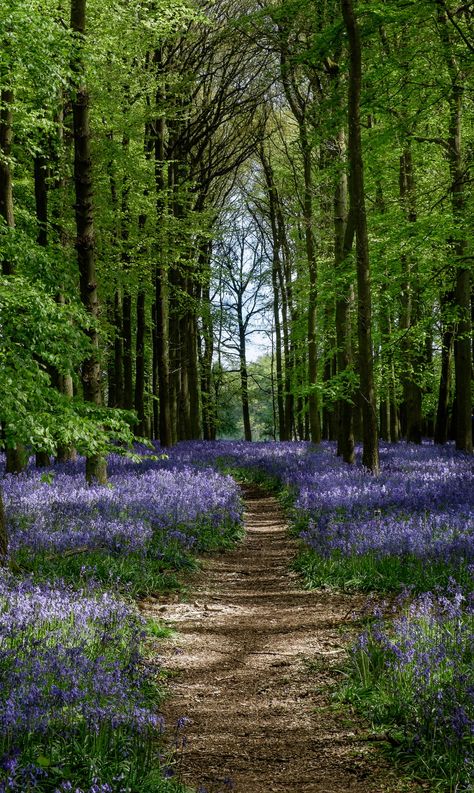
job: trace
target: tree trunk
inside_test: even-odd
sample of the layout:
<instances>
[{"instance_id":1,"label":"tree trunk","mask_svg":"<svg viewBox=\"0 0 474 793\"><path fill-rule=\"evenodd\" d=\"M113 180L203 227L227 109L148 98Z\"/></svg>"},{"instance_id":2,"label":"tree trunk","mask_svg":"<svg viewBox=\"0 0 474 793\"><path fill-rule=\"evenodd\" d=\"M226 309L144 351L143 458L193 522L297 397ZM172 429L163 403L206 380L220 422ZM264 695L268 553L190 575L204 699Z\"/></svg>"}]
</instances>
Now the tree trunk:
<instances>
[{"instance_id":1,"label":"tree trunk","mask_svg":"<svg viewBox=\"0 0 474 793\"><path fill-rule=\"evenodd\" d=\"M272 270L273 310L273 314L275 333L275 355L274 355L276 366L276 410L278 422L278 436L280 441L287 440L286 434L285 415L284 396L283 377L282 354L282 338L280 318L278 283L278 274L275 265L279 266L275 261L275 253Z\"/></svg>"},{"instance_id":2,"label":"tree trunk","mask_svg":"<svg viewBox=\"0 0 474 793\"><path fill-rule=\"evenodd\" d=\"M337 366L339 375L344 374L349 376L352 368L352 343L351 310L354 300L353 288L347 262L347 258L353 246L354 228L352 220L348 218L348 185L346 172L341 169L334 196L334 258L336 277L340 283L337 294L336 305L336 328ZM351 390L348 383L345 387L347 392L338 400L338 411L337 453L349 465L355 461L353 422L353 410ZM346 146L344 131L340 131L337 143L339 157L341 161L345 158Z\"/></svg>"},{"instance_id":3,"label":"tree trunk","mask_svg":"<svg viewBox=\"0 0 474 793\"><path fill-rule=\"evenodd\" d=\"M98 406L101 405L101 374L99 356L99 339L96 324L99 312L99 308L95 262L95 247L92 196L91 136L89 122L89 93L84 81L83 40L85 33L86 11L86 0L71 0L71 28L75 36L75 50L73 68L75 85L72 104L73 114L75 207L76 229L77 233L76 246L80 278L80 293L83 304L93 319L93 327L87 331L93 352L82 364L82 380L84 399ZM86 476L88 483L96 480L103 485L107 480L106 460L97 455L92 455L86 459Z\"/></svg>"},{"instance_id":4,"label":"tree trunk","mask_svg":"<svg viewBox=\"0 0 474 793\"><path fill-rule=\"evenodd\" d=\"M18 444L12 448L6 447L6 467L5 469L6 473L16 474L21 473L25 469L28 462L28 456L23 445Z\"/></svg>"},{"instance_id":5,"label":"tree trunk","mask_svg":"<svg viewBox=\"0 0 474 793\"><path fill-rule=\"evenodd\" d=\"M46 247L48 243L48 186L47 182L48 172L48 163L46 159L43 155L39 154L34 157L34 178L35 200L36 216L38 228L37 235L37 243L42 247ZM49 466L51 462L49 453L42 451L36 451L36 468L44 468ZM56 379L51 367L48 367L52 380Z\"/></svg>"},{"instance_id":6,"label":"tree trunk","mask_svg":"<svg viewBox=\"0 0 474 793\"><path fill-rule=\"evenodd\" d=\"M285 427L284 439L288 441L292 439L294 423L294 403L293 382L296 363L296 346L293 339L293 330L296 326L296 313L293 302L293 290L291 264L291 256L287 239L284 215L280 200L277 193L276 205L278 232L281 247L280 268L278 276L281 297L284 362L284 391L285 403L284 407Z\"/></svg>"},{"instance_id":7,"label":"tree trunk","mask_svg":"<svg viewBox=\"0 0 474 793\"><path fill-rule=\"evenodd\" d=\"M277 198L272 167L261 148L260 157L264 171L269 204L269 210L272 238L272 280L273 316L275 335L276 390L276 397L278 420L278 435L280 441L287 440L285 418L282 348L282 332L280 319L279 292L279 277L281 273L280 248L280 239L278 227L276 206Z\"/></svg>"},{"instance_id":8,"label":"tree trunk","mask_svg":"<svg viewBox=\"0 0 474 793\"><path fill-rule=\"evenodd\" d=\"M319 411L319 401L317 389L318 359L317 361L317 266L313 226L313 216L311 154L311 148L304 124L300 129L300 135L303 159L304 187L304 216L306 253L309 277L308 316L307 336L308 340L308 374L309 396L309 416L311 441L318 444L321 440L321 431Z\"/></svg>"},{"instance_id":9,"label":"tree trunk","mask_svg":"<svg viewBox=\"0 0 474 793\"><path fill-rule=\"evenodd\" d=\"M201 416L200 381L200 374L198 362L198 337L197 320L195 312L195 307L193 307L193 311L188 314L187 319L188 346L189 356L189 382L190 414L190 435L191 439L201 439L202 435Z\"/></svg>"},{"instance_id":10,"label":"tree trunk","mask_svg":"<svg viewBox=\"0 0 474 793\"><path fill-rule=\"evenodd\" d=\"M362 402L363 426L363 454L362 461L365 467L376 475L379 471L378 436L375 392L374 387L372 340L371 331L371 297L369 252L365 200L360 115L360 100L362 76L360 32L354 12L352 0L341 0L342 12L349 42L349 59L348 121L349 135L348 146L350 166L350 200L356 236L357 279L358 291L358 330L360 391Z\"/></svg>"},{"instance_id":11,"label":"tree trunk","mask_svg":"<svg viewBox=\"0 0 474 793\"><path fill-rule=\"evenodd\" d=\"M241 302L241 298L239 295L239 302L237 311L238 317L239 343L240 374L241 388L241 397L242 411L244 430L244 437L246 441L252 441L252 434L250 418L248 384L248 373L246 355L246 337Z\"/></svg>"},{"instance_id":12,"label":"tree trunk","mask_svg":"<svg viewBox=\"0 0 474 793\"><path fill-rule=\"evenodd\" d=\"M74 393L73 380L71 375L67 374L68 375L59 375L58 380L57 387L60 392L69 399L73 399ZM65 463L77 460L77 450L72 446L63 446L59 445L57 451L56 462L61 463Z\"/></svg>"},{"instance_id":13,"label":"tree trunk","mask_svg":"<svg viewBox=\"0 0 474 793\"><path fill-rule=\"evenodd\" d=\"M128 410L132 410L134 402L133 395L133 365L132 342L132 297L129 291L125 289L122 304L122 312L123 356L123 380L124 384L123 393L123 407Z\"/></svg>"},{"instance_id":14,"label":"tree trunk","mask_svg":"<svg viewBox=\"0 0 474 793\"><path fill-rule=\"evenodd\" d=\"M158 245L158 252L155 270L156 341L156 350L158 377L159 407L159 432L161 445L165 447L171 446L173 442L173 435L171 417L169 319L169 275L167 259L165 248L165 211L166 205L165 186L165 142L167 134L165 118L160 114L155 121L154 127L155 133L154 146L156 203L156 214ZM160 47L154 51L154 62L156 67L158 86L156 97L157 108L162 112L163 92L163 54Z\"/></svg>"},{"instance_id":15,"label":"tree trunk","mask_svg":"<svg viewBox=\"0 0 474 793\"><path fill-rule=\"evenodd\" d=\"M0 93L1 104L0 109L0 214L8 230L15 227L11 168L10 161L13 132L12 122L13 118L12 108L14 99L13 91L9 89L2 89ZM22 446L18 445L13 448L6 447L6 473L20 473L25 467L27 463L27 456ZM2 274L8 276L14 273L14 264L12 260L3 257L2 264Z\"/></svg>"},{"instance_id":16,"label":"tree trunk","mask_svg":"<svg viewBox=\"0 0 474 793\"><path fill-rule=\"evenodd\" d=\"M138 418L138 423L136 427L136 434L140 436L145 436L145 338L146 330L145 307L145 293L141 288L137 294L136 315L136 351L135 392L134 405Z\"/></svg>"},{"instance_id":17,"label":"tree trunk","mask_svg":"<svg viewBox=\"0 0 474 793\"><path fill-rule=\"evenodd\" d=\"M213 350L213 335L212 312L210 294L210 260L212 248L212 243L203 241L200 246L199 261L199 271L202 283L201 294L201 301L202 333L200 341L200 351L201 391L203 426L203 435L205 440L215 440L215 409L212 366Z\"/></svg>"},{"instance_id":18,"label":"tree trunk","mask_svg":"<svg viewBox=\"0 0 474 793\"><path fill-rule=\"evenodd\" d=\"M181 340L180 311L180 302L172 298L181 290L181 275L177 268L171 263L168 270L169 280L169 289L172 296L169 300L169 365L170 375L169 396L172 440L173 444L183 438L183 414L180 399L182 392L181 365ZM174 252L170 249L167 254L170 262Z\"/></svg>"},{"instance_id":19,"label":"tree trunk","mask_svg":"<svg viewBox=\"0 0 474 793\"><path fill-rule=\"evenodd\" d=\"M455 47L449 28L446 13L439 12L440 33L451 83L449 99L449 125L448 144L445 150L449 165L451 181L451 200L455 231L453 246L456 262L455 302L457 310L457 318L454 343L456 420L455 425L456 449L470 453L473 451L472 426L472 350L471 327L471 277L467 257L467 241L461 230L465 222L467 205L466 186L468 171L463 161L462 140L462 119L464 92L464 74L458 64Z\"/></svg>"},{"instance_id":20,"label":"tree trunk","mask_svg":"<svg viewBox=\"0 0 474 793\"><path fill-rule=\"evenodd\" d=\"M180 374L179 391L179 440L190 440L192 436L191 429L191 412L190 375L190 364L191 354L189 332L189 307L185 306L184 314L179 318L179 362L178 366ZM186 278L183 284L183 291L187 291L186 282Z\"/></svg>"},{"instance_id":21,"label":"tree trunk","mask_svg":"<svg viewBox=\"0 0 474 793\"><path fill-rule=\"evenodd\" d=\"M53 148L55 160L51 167L55 170L57 175L54 184L54 194L56 198L52 206L51 217L51 227L57 235L61 248L65 253L69 248L69 235L64 225L65 204L70 201L67 195L67 181L62 168L60 153L66 143L68 147L68 155L73 141L64 135L64 99L61 92L59 108L55 117L55 121L57 132L57 139ZM54 385L60 393L70 399L74 396L73 382L71 374L64 375L54 372ZM77 451L73 446L59 445L56 452L55 462L64 463L77 460ZM60 289L55 298L59 304L64 304L65 300L61 284Z\"/></svg>"},{"instance_id":22,"label":"tree trunk","mask_svg":"<svg viewBox=\"0 0 474 793\"><path fill-rule=\"evenodd\" d=\"M7 89L2 89L0 93L0 99L1 103L0 110L0 216L4 219L6 227L11 229L15 227L12 184L12 177L10 161L13 132L13 128L12 124L13 118L12 109L14 98L13 90ZM7 259L2 259L2 271L4 275L12 275L14 268L13 262Z\"/></svg>"},{"instance_id":23,"label":"tree trunk","mask_svg":"<svg viewBox=\"0 0 474 793\"><path fill-rule=\"evenodd\" d=\"M380 414L380 437L384 440L390 442L392 439L392 430L391 411L392 407L391 394L391 352L390 348L391 334L391 329L388 292L386 283L384 283L381 289L379 308L379 322L381 342L381 378L383 391L381 395L379 414Z\"/></svg>"},{"instance_id":24,"label":"tree trunk","mask_svg":"<svg viewBox=\"0 0 474 793\"><path fill-rule=\"evenodd\" d=\"M451 363L453 347L453 329L450 327L445 327L442 338L441 363L441 368L437 408L434 438L435 443L440 444L444 444L448 441L449 418L449 405L451 381Z\"/></svg>"},{"instance_id":25,"label":"tree trunk","mask_svg":"<svg viewBox=\"0 0 474 793\"><path fill-rule=\"evenodd\" d=\"M420 298L416 263L412 262L408 256L402 255L402 268L404 275L404 281L402 287L402 314L400 326L405 332L402 345L404 364L406 368L403 375L403 403L404 431L408 442L420 444L422 439L422 392L420 381L422 372L423 358L420 348L420 341L416 337L416 330L420 317ZM401 205L408 223L416 223L417 215L415 207L415 190L412 155L410 147L407 143L400 158L400 165L399 184Z\"/></svg>"},{"instance_id":26,"label":"tree trunk","mask_svg":"<svg viewBox=\"0 0 474 793\"><path fill-rule=\"evenodd\" d=\"M157 320L156 303L153 301L152 310L152 404L153 426L153 439L159 439L159 366L158 357L157 334Z\"/></svg>"},{"instance_id":27,"label":"tree trunk","mask_svg":"<svg viewBox=\"0 0 474 793\"><path fill-rule=\"evenodd\" d=\"M160 442L163 447L170 447L173 441L171 420L170 399L170 370L169 347L169 293L168 270L164 249L163 229L158 227L159 241L158 261L156 266L155 287L156 322L156 343L159 401L159 428ZM155 181L157 197L156 203L157 209L157 223L162 225L164 212L164 193L165 189L164 178L165 140L165 120L161 117L156 120L155 156ZM155 59L160 63L160 53L156 53Z\"/></svg>"},{"instance_id":28,"label":"tree trunk","mask_svg":"<svg viewBox=\"0 0 474 793\"><path fill-rule=\"evenodd\" d=\"M472 397L471 393L472 373L471 344L471 284L470 269L465 265L467 245L465 238L458 238L454 246L457 263L455 290L455 302L458 314L454 342L456 407L456 449L470 453L473 451L472 427ZM465 214L466 205L465 186L465 175L462 161L461 148L461 90L453 90L453 94L451 113L450 162L452 181L451 189L453 213L457 225L461 225Z\"/></svg>"},{"instance_id":29,"label":"tree trunk","mask_svg":"<svg viewBox=\"0 0 474 793\"><path fill-rule=\"evenodd\" d=\"M113 309L114 321L114 329L113 382L114 398L112 407L124 408L124 356L123 333L123 312L122 297L119 289L117 288L114 294L114 305Z\"/></svg>"}]
</instances>

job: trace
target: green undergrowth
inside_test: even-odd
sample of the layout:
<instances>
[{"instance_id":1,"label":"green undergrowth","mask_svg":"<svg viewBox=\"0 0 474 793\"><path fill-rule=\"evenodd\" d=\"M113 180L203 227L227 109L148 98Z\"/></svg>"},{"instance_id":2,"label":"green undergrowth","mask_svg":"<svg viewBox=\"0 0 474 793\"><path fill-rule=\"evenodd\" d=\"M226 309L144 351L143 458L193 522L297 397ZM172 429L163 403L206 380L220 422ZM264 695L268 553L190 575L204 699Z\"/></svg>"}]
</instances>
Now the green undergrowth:
<instances>
[{"instance_id":1,"label":"green undergrowth","mask_svg":"<svg viewBox=\"0 0 474 793\"><path fill-rule=\"evenodd\" d=\"M347 667L347 676L336 697L342 705L349 705L371 722L373 731L379 738L386 754L403 772L418 779L428 780L430 790L446 793L467 793L473 789L472 732L473 714L472 695L466 696L472 685L473 646L472 642L473 616L459 612L451 618L436 619L410 615L408 624L395 630L391 622L371 624L352 650Z\"/></svg>"},{"instance_id":2,"label":"green undergrowth","mask_svg":"<svg viewBox=\"0 0 474 793\"><path fill-rule=\"evenodd\" d=\"M33 574L38 581L53 581L59 579L75 586L85 587L90 582L115 590L135 598L145 597L152 594L164 594L182 590L182 583L178 577L176 570L159 560L145 557L139 554L131 554L126 556L114 555L106 551L97 551L66 555L58 555L38 554L30 560L25 554L18 554L17 561L23 570ZM197 567L195 561L190 558L187 564L188 569Z\"/></svg>"},{"instance_id":3,"label":"green undergrowth","mask_svg":"<svg viewBox=\"0 0 474 793\"><path fill-rule=\"evenodd\" d=\"M285 510L290 510L293 505L295 497L294 491L289 487L283 484L280 479L254 467L238 467L234 465L230 465L221 459L218 463L218 467L221 472L232 476L240 485L255 485L273 494L278 499Z\"/></svg>"},{"instance_id":4,"label":"green undergrowth","mask_svg":"<svg viewBox=\"0 0 474 793\"><path fill-rule=\"evenodd\" d=\"M243 537L243 527L230 522L220 526L218 530L210 524L202 524L199 529L199 541L191 551L182 548L177 542L168 544L163 554L158 554L152 544L144 553L119 554L106 550L102 550L55 553L36 553L33 557L29 551L18 551L15 560L15 566L20 572L32 574L37 581L49 581L60 580L77 587L86 587L89 582L137 599L148 596L183 591L186 574L197 569L199 565L198 554L227 550Z\"/></svg>"},{"instance_id":5,"label":"green undergrowth","mask_svg":"<svg viewBox=\"0 0 474 793\"><path fill-rule=\"evenodd\" d=\"M375 592L398 592L408 588L416 594L438 588L446 588L453 579L466 589L472 582L472 577L465 563L451 566L441 562L422 560L414 556L393 556L379 557L374 554L347 557L340 553L335 552L328 557L323 557L313 550L302 546L294 562L294 568L302 577L306 588L330 587L348 591Z\"/></svg>"},{"instance_id":6,"label":"green undergrowth","mask_svg":"<svg viewBox=\"0 0 474 793\"><path fill-rule=\"evenodd\" d=\"M245 532L243 525L233 523L229 522L228 524L221 524L219 532L212 525L208 524L200 528L199 536L199 542L196 548L196 553L211 553L228 550L234 547L236 543L242 540Z\"/></svg>"}]
</instances>

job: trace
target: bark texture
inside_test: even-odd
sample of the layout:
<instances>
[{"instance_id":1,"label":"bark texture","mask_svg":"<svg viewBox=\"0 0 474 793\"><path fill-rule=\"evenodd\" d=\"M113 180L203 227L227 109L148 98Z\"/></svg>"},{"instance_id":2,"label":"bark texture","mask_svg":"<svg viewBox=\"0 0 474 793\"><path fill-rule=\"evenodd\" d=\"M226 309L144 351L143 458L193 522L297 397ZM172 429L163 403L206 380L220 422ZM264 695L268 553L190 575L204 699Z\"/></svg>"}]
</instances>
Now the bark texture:
<instances>
[{"instance_id":1,"label":"bark texture","mask_svg":"<svg viewBox=\"0 0 474 793\"><path fill-rule=\"evenodd\" d=\"M356 237L357 280L358 294L358 331L359 353L360 394L362 406L363 426L363 465L376 475L379 471L378 434L373 370L371 298L369 251L364 190L364 183L360 115L360 100L362 76L361 49L360 33L352 0L341 0L342 13L349 43L349 65L348 120L349 133L348 144L350 167L350 199Z\"/></svg>"},{"instance_id":2,"label":"bark texture","mask_svg":"<svg viewBox=\"0 0 474 793\"><path fill-rule=\"evenodd\" d=\"M71 28L75 36L75 55L73 63L74 81L74 92L72 106L73 116L75 207L76 230L77 234L76 247L80 279L80 293L82 302L94 321L92 326L87 332L91 343L92 353L83 363L81 375L84 399L99 407L102 403L100 382L99 337L97 327L99 311L95 257L95 244L93 214L93 203L89 93L84 80L84 69L82 50L86 21L86 0L71 0ZM89 482L96 481L104 484L107 480L107 469L105 460L98 455L92 455L86 459L86 477Z\"/></svg>"}]
</instances>

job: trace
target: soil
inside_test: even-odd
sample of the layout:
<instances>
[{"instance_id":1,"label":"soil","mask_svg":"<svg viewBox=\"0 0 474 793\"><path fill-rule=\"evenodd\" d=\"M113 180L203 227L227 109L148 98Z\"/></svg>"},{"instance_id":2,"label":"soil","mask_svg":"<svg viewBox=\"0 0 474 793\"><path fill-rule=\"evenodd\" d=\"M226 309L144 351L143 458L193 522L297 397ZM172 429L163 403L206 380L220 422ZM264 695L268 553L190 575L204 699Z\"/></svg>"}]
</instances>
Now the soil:
<instances>
[{"instance_id":1,"label":"soil","mask_svg":"<svg viewBox=\"0 0 474 793\"><path fill-rule=\"evenodd\" d=\"M147 613L168 623L176 632L173 638L160 643L160 661L171 673L170 692L163 711L167 724L172 725L183 715L189 719L184 729L185 743L178 760L180 778L192 787L202 786L210 793L232 790L236 793L394 793L398 791L419 791L427 788L400 779L371 739L370 729L345 706L334 704L333 689L339 684L349 641L355 630L353 614L364 610L365 597L326 590L303 591L298 576L289 569L295 554L295 541L289 539L284 515L276 499L256 487L244 487L246 539L232 551L206 558L199 573L194 576L189 602L166 603L151 599L141 605Z\"/></svg>"}]
</instances>

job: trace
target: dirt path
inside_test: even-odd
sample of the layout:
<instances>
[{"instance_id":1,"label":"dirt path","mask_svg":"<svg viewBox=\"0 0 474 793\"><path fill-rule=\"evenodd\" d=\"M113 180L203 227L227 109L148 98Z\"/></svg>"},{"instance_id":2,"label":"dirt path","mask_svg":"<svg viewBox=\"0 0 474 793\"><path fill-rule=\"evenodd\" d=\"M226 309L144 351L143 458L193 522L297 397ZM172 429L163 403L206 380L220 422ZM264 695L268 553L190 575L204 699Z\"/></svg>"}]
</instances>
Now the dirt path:
<instances>
[{"instance_id":1,"label":"dirt path","mask_svg":"<svg viewBox=\"0 0 474 793\"><path fill-rule=\"evenodd\" d=\"M245 488L247 538L236 550L206 559L203 570L196 576L190 603L147 604L147 610L167 622L178 632L162 652L164 666L177 672L172 682L172 695L165 705L165 719L170 725L184 714L192 719L186 728L187 744L182 757L181 777L189 784L215 793L231 789L238 793L380 793L420 789L404 786L384 763L380 755L366 739L368 730L351 722L349 713L331 706L330 690L344 656L344 635L350 623L349 615L363 605L363 597L319 591L311 593L300 590L297 577L288 568L296 549L286 533L285 519L276 500L256 488Z\"/></svg>"}]
</instances>

